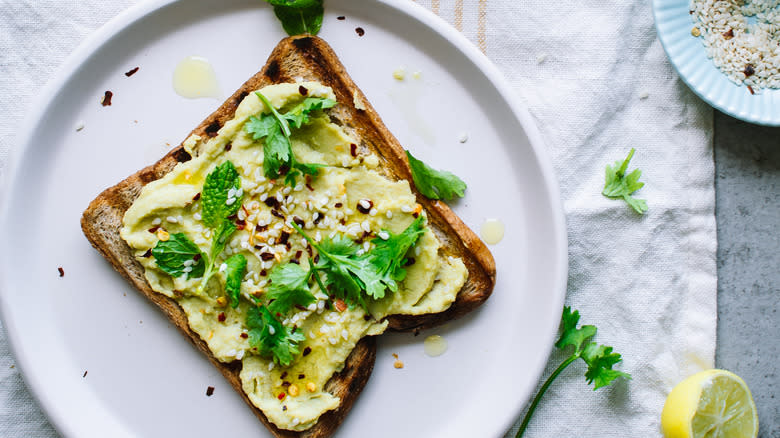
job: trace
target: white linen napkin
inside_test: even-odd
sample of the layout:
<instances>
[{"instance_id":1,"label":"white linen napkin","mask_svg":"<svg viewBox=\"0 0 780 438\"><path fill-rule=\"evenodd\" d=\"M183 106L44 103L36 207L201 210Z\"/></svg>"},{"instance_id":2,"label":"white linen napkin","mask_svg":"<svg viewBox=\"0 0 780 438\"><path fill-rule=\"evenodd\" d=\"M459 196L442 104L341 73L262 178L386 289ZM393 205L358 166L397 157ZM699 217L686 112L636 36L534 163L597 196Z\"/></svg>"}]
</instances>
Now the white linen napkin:
<instances>
[{"instance_id":1,"label":"white linen napkin","mask_svg":"<svg viewBox=\"0 0 780 438\"><path fill-rule=\"evenodd\" d=\"M619 369L632 373L633 380L594 392L585 384L583 363L575 363L557 379L542 401L525 437L595 437L660 436L659 416L667 391L684 376L714 365L716 317L716 236L715 232L712 139L712 111L686 88L671 68L656 37L649 2L641 0L609 0L576 2L561 8L560 3L534 0L417 0L463 32L505 73L537 122L557 171L568 223L570 268L567 302L582 313L582 323L599 326L596 341L610 345L625 358ZM136 0L0 0L0 155L0 176L18 124L27 112L33 96L84 37ZM0 329L0 436L50 437L57 436L25 388L9 353L4 331ZM638 149L629 169L641 168L646 186L635 195L648 201L649 211L640 217L623 202L602 197L605 165L624 158L632 146ZM555 350L544 374L545 379L565 356Z\"/></svg>"}]
</instances>

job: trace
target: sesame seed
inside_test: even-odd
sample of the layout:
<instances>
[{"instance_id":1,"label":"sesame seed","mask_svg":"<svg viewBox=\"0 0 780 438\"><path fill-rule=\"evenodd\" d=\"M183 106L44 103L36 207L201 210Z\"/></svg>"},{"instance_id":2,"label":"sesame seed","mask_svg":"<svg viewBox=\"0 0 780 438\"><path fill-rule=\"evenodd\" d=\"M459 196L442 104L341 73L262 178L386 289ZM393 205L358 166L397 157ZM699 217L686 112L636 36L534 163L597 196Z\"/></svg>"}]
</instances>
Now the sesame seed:
<instances>
[{"instance_id":1,"label":"sesame seed","mask_svg":"<svg viewBox=\"0 0 780 438\"><path fill-rule=\"evenodd\" d=\"M372 216L376 216L378 212L377 211L375 208L373 208L369 211L369 215Z\"/></svg>"},{"instance_id":2,"label":"sesame seed","mask_svg":"<svg viewBox=\"0 0 780 438\"><path fill-rule=\"evenodd\" d=\"M263 193L260 197L259 199L262 203L263 202L268 198L268 194L267 193Z\"/></svg>"},{"instance_id":3,"label":"sesame seed","mask_svg":"<svg viewBox=\"0 0 780 438\"><path fill-rule=\"evenodd\" d=\"M370 225L367 220L364 220L360 225L364 232L369 232L371 231Z\"/></svg>"},{"instance_id":4,"label":"sesame seed","mask_svg":"<svg viewBox=\"0 0 780 438\"><path fill-rule=\"evenodd\" d=\"M230 188L228 191L227 199L228 198L232 198L236 197L236 189L234 188Z\"/></svg>"},{"instance_id":5,"label":"sesame seed","mask_svg":"<svg viewBox=\"0 0 780 438\"><path fill-rule=\"evenodd\" d=\"M219 272L225 272L227 268L227 264L226 263L222 263L219 268Z\"/></svg>"},{"instance_id":6,"label":"sesame seed","mask_svg":"<svg viewBox=\"0 0 780 438\"><path fill-rule=\"evenodd\" d=\"M390 210L389 209L386 213L386 217L389 219L392 219L393 215L392 211Z\"/></svg>"},{"instance_id":7,"label":"sesame seed","mask_svg":"<svg viewBox=\"0 0 780 438\"><path fill-rule=\"evenodd\" d=\"M236 198L232 197L230 197L226 200L225 204L229 206L235 203L236 202Z\"/></svg>"},{"instance_id":8,"label":"sesame seed","mask_svg":"<svg viewBox=\"0 0 780 438\"><path fill-rule=\"evenodd\" d=\"M268 325L269 334L272 335L276 334L275 333L275 329L272 325Z\"/></svg>"},{"instance_id":9,"label":"sesame seed","mask_svg":"<svg viewBox=\"0 0 780 438\"><path fill-rule=\"evenodd\" d=\"M244 192L242 188L238 188L240 189L236 190L235 195L238 199L238 197L242 197Z\"/></svg>"},{"instance_id":10,"label":"sesame seed","mask_svg":"<svg viewBox=\"0 0 780 438\"><path fill-rule=\"evenodd\" d=\"M414 209L415 208L405 205L401 207L401 211L405 213L411 213Z\"/></svg>"},{"instance_id":11,"label":"sesame seed","mask_svg":"<svg viewBox=\"0 0 780 438\"><path fill-rule=\"evenodd\" d=\"M330 327L324 324L320 327L320 328L319 332L325 334L330 332Z\"/></svg>"},{"instance_id":12,"label":"sesame seed","mask_svg":"<svg viewBox=\"0 0 780 438\"><path fill-rule=\"evenodd\" d=\"M156 226L161 224L162 220L159 218L155 218L152 222L152 224Z\"/></svg>"},{"instance_id":13,"label":"sesame seed","mask_svg":"<svg viewBox=\"0 0 780 438\"><path fill-rule=\"evenodd\" d=\"M290 193L292 190L292 188L288 186L284 188L282 192L285 196L290 194Z\"/></svg>"},{"instance_id":14,"label":"sesame seed","mask_svg":"<svg viewBox=\"0 0 780 438\"><path fill-rule=\"evenodd\" d=\"M274 369L275 365L274 362L270 362L268 366L268 370L270 371Z\"/></svg>"},{"instance_id":15,"label":"sesame seed","mask_svg":"<svg viewBox=\"0 0 780 438\"><path fill-rule=\"evenodd\" d=\"M200 213L195 213L193 216L194 219L198 221L199 221L203 218L202 217Z\"/></svg>"},{"instance_id":16,"label":"sesame seed","mask_svg":"<svg viewBox=\"0 0 780 438\"><path fill-rule=\"evenodd\" d=\"M341 335L343 339L348 340L349 335L347 330L345 329L344 329L341 331Z\"/></svg>"},{"instance_id":17,"label":"sesame seed","mask_svg":"<svg viewBox=\"0 0 780 438\"><path fill-rule=\"evenodd\" d=\"M338 338L330 337L328 340L330 344L334 345L338 343Z\"/></svg>"},{"instance_id":18,"label":"sesame seed","mask_svg":"<svg viewBox=\"0 0 780 438\"><path fill-rule=\"evenodd\" d=\"M294 426L297 426L300 422L301 421L297 418L294 418L291 423L293 427Z\"/></svg>"},{"instance_id":19,"label":"sesame seed","mask_svg":"<svg viewBox=\"0 0 780 438\"><path fill-rule=\"evenodd\" d=\"M185 273L193 272L191 271L193 270L192 266L186 266L181 270Z\"/></svg>"},{"instance_id":20,"label":"sesame seed","mask_svg":"<svg viewBox=\"0 0 780 438\"><path fill-rule=\"evenodd\" d=\"M172 216L169 216L165 219L170 223L178 223L178 219L177 218Z\"/></svg>"},{"instance_id":21,"label":"sesame seed","mask_svg":"<svg viewBox=\"0 0 780 438\"><path fill-rule=\"evenodd\" d=\"M367 210L371 208L371 204L369 200L365 199L361 199L359 202L360 206Z\"/></svg>"},{"instance_id":22,"label":"sesame seed","mask_svg":"<svg viewBox=\"0 0 780 438\"><path fill-rule=\"evenodd\" d=\"M378 237L379 237L383 240L388 240L390 236L388 235L390 234L385 231L381 231L378 233Z\"/></svg>"}]
</instances>

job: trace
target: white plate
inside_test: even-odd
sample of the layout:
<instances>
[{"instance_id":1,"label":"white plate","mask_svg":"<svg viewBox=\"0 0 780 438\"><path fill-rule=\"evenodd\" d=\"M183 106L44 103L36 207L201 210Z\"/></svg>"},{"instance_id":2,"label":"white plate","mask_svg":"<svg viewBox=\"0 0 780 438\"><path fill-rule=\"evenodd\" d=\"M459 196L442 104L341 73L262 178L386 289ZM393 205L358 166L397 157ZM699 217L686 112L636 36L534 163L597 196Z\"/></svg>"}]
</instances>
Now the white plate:
<instances>
[{"instance_id":1,"label":"white plate","mask_svg":"<svg viewBox=\"0 0 780 438\"><path fill-rule=\"evenodd\" d=\"M698 96L717 109L736 118L753 123L770 126L780 126L780 89L764 89L759 93L751 94L745 85L736 85L714 65L713 60L708 58L700 37L693 37L690 30L695 26L690 14L690 0L653 0L653 9L657 33L670 61L682 79Z\"/></svg>"},{"instance_id":2,"label":"white plate","mask_svg":"<svg viewBox=\"0 0 780 438\"><path fill-rule=\"evenodd\" d=\"M175 145L221 102L212 99L186 100L172 92L171 77L177 61L194 54L211 60L223 91L228 94L259 69L276 43L284 36L269 7L259 0L158 0L136 6L110 22L79 48L45 90L21 132L12 162L0 221L2 314L14 352L28 384L58 430L71 437L266 436L266 431L215 369L167 322L166 318L113 271L82 235L79 225L80 213L99 192L164 154L166 142ZM567 261L565 226L555 180L545 151L529 118L495 68L463 36L413 2L328 0L322 36L331 43L352 75L401 142L420 158L458 174L469 184L466 198L453 205L466 223L476 230L486 218L499 218L507 224L505 240L493 247L499 278L493 296L481 309L456 322L416 337L409 334L382 335L373 376L337 436L386 436L465 437L501 435L512 425L537 382L554 340L565 292ZM449 350L437 359L424 356L422 340L437 332L449 341ZM401 65L423 74L414 94L414 79L399 84L390 74ZM105 90L114 91L113 106L103 108L99 102ZM392 352L399 355L406 367L394 370ZM129 79L123 73L138 65L141 69ZM208 385L217 388L212 397L204 396ZM457 141L463 131L470 135L467 143ZM356 26L365 28L365 37L356 36ZM86 126L80 133L74 129L81 120ZM420 116L421 122L410 123L410 115Z\"/></svg>"}]
</instances>

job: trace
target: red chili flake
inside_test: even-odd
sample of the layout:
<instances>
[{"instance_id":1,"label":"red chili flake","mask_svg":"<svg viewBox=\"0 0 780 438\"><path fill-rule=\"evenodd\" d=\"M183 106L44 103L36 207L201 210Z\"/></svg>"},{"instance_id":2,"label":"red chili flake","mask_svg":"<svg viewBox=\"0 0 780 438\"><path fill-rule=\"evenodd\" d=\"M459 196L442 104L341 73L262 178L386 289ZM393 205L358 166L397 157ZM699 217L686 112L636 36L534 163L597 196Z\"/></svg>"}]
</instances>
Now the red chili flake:
<instances>
[{"instance_id":1,"label":"red chili flake","mask_svg":"<svg viewBox=\"0 0 780 438\"><path fill-rule=\"evenodd\" d=\"M360 212L364 214L368 214L373 206L374 205L373 201L372 201L368 199L362 199L356 204L356 209ZM368 207L363 206L366 202L368 205Z\"/></svg>"},{"instance_id":2,"label":"red chili flake","mask_svg":"<svg viewBox=\"0 0 780 438\"><path fill-rule=\"evenodd\" d=\"M152 233L152 234L156 233L159 228L160 230L160 227L159 226L155 226L149 229L148 228L148 232Z\"/></svg>"},{"instance_id":3,"label":"red chili flake","mask_svg":"<svg viewBox=\"0 0 780 438\"><path fill-rule=\"evenodd\" d=\"M237 229L238 230L242 230L244 229L246 225L246 220L236 219L235 222Z\"/></svg>"},{"instance_id":4,"label":"red chili flake","mask_svg":"<svg viewBox=\"0 0 780 438\"><path fill-rule=\"evenodd\" d=\"M193 256L193 260L196 262L200 260L201 258L201 254L197 254Z\"/></svg>"},{"instance_id":5,"label":"red chili flake","mask_svg":"<svg viewBox=\"0 0 780 438\"><path fill-rule=\"evenodd\" d=\"M342 21L346 19L346 17L344 16L338 16L337 19L338 20Z\"/></svg>"},{"instance_id":6,"label":"red chili flake","mask_svg":"<svg viewBox=\"0 0 780 438\"><path fill-rule=\"evenodd\" d=\"M229 142L225 145L224 150L226 151L230 151L232 148L232 142Z\"/></svg>"},{"instance_id":7,"label":"red chili flake","mask_svg":"<svg viewBox=\"0 0 780 438\"><path fill-rule=\"evenodd\" d=\"M413 265L415 262L415 258L413 257L408 257L405 261L403 265L405 267Z\"/></svg>"},{"instance_id":8,"label":"red chili flake","mask_svg":"<svg viewBox=\"0 0 780 438\"><path fill-rule=\"evenodd\" d=\"M361 27L357 27L355 30L358 36L363 37L365 33L365 30Z\"/></svg>"},{"instance_id":9,"label":"red chili flake","mask_svg":"<svg viewBox=\"0 0 780 438\"><path fill-rule=\"evenodd\" d=\"M289 372L285 371L280 375L280 379L284 380L283 379L289 374L287 373Z\"/></svg>"},{"instance_id":10,"label":"red chili flake","mask_svg":"<svg viewBox=\"0 0 780 438\"><path fill-rule=\"evenodd\" d=\"M201 197L201 192L198 192L193 198L192 197L193 201L198 201Z\"/></svg>"},{"instance_id":11,"label":"red chili flake","mask_svg":"<svg viewBox=\"0 0 780 438\"><path fill-rule=\"evenodd\" d=\"M274 259L275 258L274 254L267 252L263 252L265 253L261 253L260 258L264 261L269 261Z\"/></svg>"},{"instance_id":12,"label":"red chili flake","mask_svg":"<svg viewBox=\"0 0 780 438\"><path fill-rule=\"evenodd\" d=\"M152 250L150 249L148 249L143 255L142 257L147 258L152 256Z\"/></svg>"},{"instance_id":13,"label":"red chili flake","mask_svg":"<svg viewBox=\"0 0 780 438\"><path fill-rule=\"evenodd\" d=\"M335 208L339 208L343 207L343 203L339 202L334 205Z\"/></svg>"},{"instance_id":14,"label":"red chili flake","mask_svg":"<svg viewBox=\"0 0 780 438\"><path fill-rule=\"evenodd\" d=\"M310 354L312 350L311 347L306 346L302 353L303 356L306 356Z\"/></svg>"},{"instance_id":15,"label":"red chili flake","mask_svg":"<svg viewBox=\"0 0 780 438\"><path fill-rule=\"evenodd\" d=\"M208 386L206 392L206 396L210 396L209 397L213 395L214 391L215 388L212 386Z\"/></svg>"},{"instance_id":16,"label":"red chili flake","mask_svg":"<svg viewBox=\"0 0 780 438\"><path fill-rule=\"evenodd\" d=\"M102 106L110 106L112 103L113 92L106 90L103 98L101 102Z\"/></svg>"},{"instance_id":17,"label":"red chili flake","mask_svg":"<svg viewBox=\"0 0 780 438\"><path fill-rule=\"evenodd\" d=\"M282 393L280 393L277 397L280 401L285 399L286 395L283 391Z\"/></svg>"},{"instance_id":18,"label":"red chili flake","mask_svg":"<svg viewBox=\"0 0 780 438\"><path fill-rule=\"evenodd\" d=\"M290 386L292 382L284 381L282 383L283 388L284 386L285 388Z\"/></svg>"},{"instance_id":19,"label":"red chili flake","mask_svg":"<svg viewBox=\"0 0 780 438\"><path fill-rule=\"evenodd\" d=\"M287 410L287 406L285 405L283 405L282 408L283 411L286 411Z\"/></svg>"},{"instance_id":20,"label":"red chili flake","mask_svg":"<svg viewBox=\"0 0 780 438\"><path fill-rule=\"evenodd\" d=\"M298 90L299 92L302 96L306 96L308 93L308 89L302 85L300 85Z\"/></svg>"},{"instance_id":21,"label":"red chili flake","mask_svg":"<svg viewBox=\"0 0 780 438\"><path fill-rule=\"evenodd\" d=\"M268 229L268 225L263 225L257 224L255 228L255 231L258 232L263 232L267 230Z\"/></svg>"},{"instance_id":22,"label":"red chili flake","mask_svg":"<svg viewBox=\"0 0 780 438\"><path fill-rule=\"evenodd\" d=\"M272 215L283 220L285 220L285 216L283 214L278 211L274 209L272 209L271 212Z\"/></svg>"},{"instance_id":23,"label":"red chili flake","mask_svg":"<svg viewBox=\"0 0 780 438\"><path fill-rule=\"evenodd\" d=\"M749 77L755 74L755 69L753 65L751 64L747 64L744 70L744 73L746 77Z\"/></svg>"},{"instance_id":24,"label":"red chili flake","mask_svg":"<svg viewBox=\"0 0 780 438\"><path fill-rule=\"evenodd\" d=\"M371 319L371 315L367 314L365 314L363 318L365 321L369 321Z\"/></svg>"},{"instance_id":25,"label":"red chili flake","mask_svg":"<svg viewBox=\"0 0 780 438\"><path fill-rule=\"evenodd\" d=\"M264 269L260 271L260 275L262 276L266 276L267 275L267 271Z\"/></svg>"},{"instance_id":26,"label":"red chili flake","mask_svg":"<svg viewBox=\"0 0 780 438\"><path fill-rule=\"evenodd\" d=\"M278 242L280 244L287 244L290 236L290 233L286 231L282 231L279 237Z\"/></svg>"},{"instance_id":27,"label":"red chili flake","mask_svg":"<svg viewBox=\"0 0 780 438\"><path fill-rule=\"evenodd\" d=\"M346 304L341 298L335 300L334 305L337 311L342 312L346 310L347 309L347 305Z\"/></svg>"},{"instance_id":28,"label":"red chili flake","mask_svg":"<svg viewBox=\"0 0 780 438\"><path fill-rule=\"evenodd\" d=\"M418 218L419 217L419 213L418 212L414 212L413 215L414 218Z\"/></svg>"},{"instance_id":29,"label":"red chili flake","mask_svg":"<svg viewBox=\"0 0 780 438\"><path fill-rule=\"evenodd\" d=\"M353 143L351 143L350 146L350 153L353 157L357 157L357 145Z\"/></svg>"},{"instance_id":30,"label":"red chili flake","mask_svg":"<svg viewBox=\"0 0 780 438\"><path fill-rule=\"evenodd\" d=\"M729 40L734 37L734 34L733 29L730 29L726 32L725 32L722 34L726 40Z\"/></svg>"},{"instance_id":31,"label":"red chili flake","mask_svg":"<svg viewBox=\"0 0 780 438\"><path fill-rule=\"evenodd\" d=\"M295 258L299 259L300 258L302 254L302 250L297 250L295 254Z\"/></svg>"},{"instance_id":32,"label":"red chili flake","mask_svg":"<svg viewBox=\"0 0 780 438\"><path fill-rule=\"evenodd\" d=\"M82 377L85 378L87 375L88 371L84 370L86 371L84 372Z\"/></svg>"},{"instance_id":33,"label":"red chili flake","mask_svg":"<svg viewBox=\"0 0 780 438\"><path fill-rule=\"evenodd\" d=\"M303 379L305 378L305 374L299 374L298 377L298 379Z\"/></svg>"},{"instance_id":34,"label":"red chili flake","mask_svg":"<svg viewBox=\"0 0 780 438\"><path fill-rule=\"evenodd\" d=\"M301 218L297 216L294 216L293 218L293 222L302 228L305 226L305 221Z\"/></svg>"},{"instance_id":35,"label":"red chili flake","mask_svg":"<svg viewBox=\"0 0 780 438\"><path fill-rule=\"evenodd\" d=\"M64 269L61 267L56 268L58 269L59 277L64 277Z\"/></svg>"},{"instance_id":36,"label":"red chili flake","mask_svg":"<svg viewBox=\"0 0 780 438\"><path fill-rule=\"evenodd\" d=\"M133 75L137 72L139 71L139 67L136 67L125 73L126 78L127 77L129 77Z\"/></svg>"},{"instance_id":37,"label":"red chili flake","mask_svg":"<svg viewBox=\"0 0 780 438\"><path fill-rule=\"evenodd\" d=\"M245 333L241 333L240 336L241 338L246 339L248 338L248 334L244 332Z\"/></svg>"},{"instance_id":38,"label":"red chili flake","mask_svg":"<svg viewBox=\"0 0 780 438\"><path fill-rule=\"evenodd\" d=\"M279 205L279 201L273 196L269 196L264 202L267 206L272 208L280 206Z\"/></svg>"},{"instance_id":39,"label":"red chili flake","mask_svg":"<svg viewBox=\"0 0 780 438\"><path fill-rule=\"evenodd\" d=\"M751 86L749 84L747 87L749 91L752 94L750 95L754 95L755 93L755 92Z\"/></svg>"},{"instance_id":40,"label":"red chili flake","mask_svg":"<svg viewBox=\"0 0 780 438\"><path fill-rule=\"evenodd\" d=\"M224 322L226 320L226 316L224 312L221 312L218 316L218 321L220 322Z\"/></svg>"},{"instance_id":41,"label":"red chili flake","mask_svg":"<svg viewBox=\"0 0 780 438\"><path fill-rule=\"evenodd\" d=\"M305 184L305 185L310 191L314 191L313 187L308 183Z\"/></svg>"}]
</instances>

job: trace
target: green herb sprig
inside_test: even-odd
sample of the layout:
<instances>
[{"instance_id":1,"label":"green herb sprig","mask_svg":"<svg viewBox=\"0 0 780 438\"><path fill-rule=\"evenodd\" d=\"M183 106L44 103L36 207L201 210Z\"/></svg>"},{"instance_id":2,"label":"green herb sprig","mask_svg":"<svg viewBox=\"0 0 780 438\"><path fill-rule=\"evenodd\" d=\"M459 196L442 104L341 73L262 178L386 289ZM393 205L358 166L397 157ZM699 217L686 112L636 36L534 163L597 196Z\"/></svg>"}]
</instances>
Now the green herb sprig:
<instances>
[{"instance_id":1,"label":"green herb sprig","mask_svg":"<svg viewBox=\"0 0 780 438\"><path fill-rule=\"evenodd\" d=\"M614 166L607 165L605 172L605 185L602 194L607 197L615 199L624 199L627 204L639 214L644 214L648 209L646 200L638 199L630 196L636 191L643 187L644 183L639 181L642 172L638 168L626 176L627 167L635 152L633 147L624 161L616 161Z\"/></svg>"},{"instance_id":2,"label":"green herb sprig","mask_svg":"<svg viewBox=\"0 0 780 438\"><path fill-rule=\"evenodd\" d=\"M534 398L515 437L522 437L539 402L548 388L561 372L578 359L583 359L587 366L585 376L588 384L594 383L594 390L610 385L617 379L621 377L631 379L630 374L612 369L614 365L622 361L621 355L612 351L612 347L597 344L589 341L597 333L597 328L592 325L587 325L577 328L580 316L576 309L573 313L568 305L563 311L561 323L561 335L555 344L557 348L563 350L570 346L574 347L573 353L550 375Z\"/></svg>"},{"instance_id":3,"label":"green herb sprig","mask_svg":"<svg viewBox=\"0 0 780 438\"><path fill-rule=\"evenodd\" d=\"M445 171L439 171L432 168L420 160L416 159L407 149L406 153L412 173L414 184L421 193L428 198L436 200L441 199L448 200L457 197L463 197L467 186L465 182L451 172Z\"/></svg>"},{"instance_id":4,"label":"green herb sprig","mask_svg":"<svg viewBox=\"0 0 780 438\"><path fill-rule=\"evenodd\" d=\"M307 338L300 332L283 325L264 305L249 309L246 319L246 323L249 330L249 343L251 347L256 348L261 356L273 358L274 362L282 366L289 366L299 353L298 343L303 341Z\"/></svg>"},{"instance_id":5,"label":"green herb sprig","mask_svg":"<svg viewBox=\"0 0 780 438\"><path fill-rule=\"evenodd\" d=\"M265 0L272 5L276 16L278 18L287 34L291 36L305 34L316 35L320 30L322 24L324 12L322 0Z\"/></svg>"},{"instance_id":6,"label":"green herb sprig","mask_svg":"<svg viewBox=\"0 0 780 438\"><path fill-rule=\"evenodd\" d=\"M336 103L334 99L308 97L284 114L280 113L262 93L256 91L256 95L271 112L261 114L260 117L251 116L244 128L246 132L252 135L254 140L264 139L264 173L267 178L276 179L286 174L285 183L289 185L294 185L297 176L301 174L316 175L323 164L307 164L298 162L293 154L290 137L293 129L298 129L309 122L311 113L315 111L333 107Z\"/></svg>"}]
</instances>

